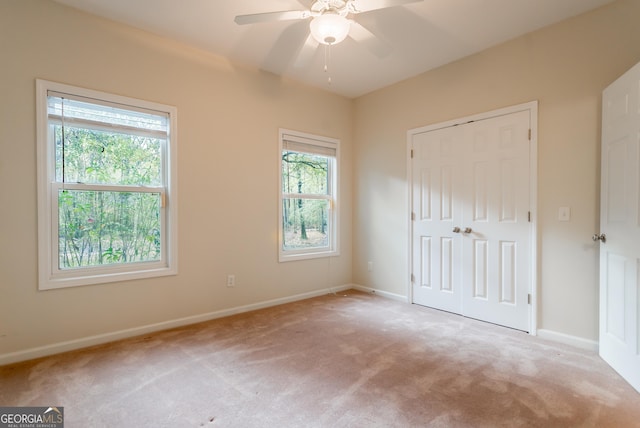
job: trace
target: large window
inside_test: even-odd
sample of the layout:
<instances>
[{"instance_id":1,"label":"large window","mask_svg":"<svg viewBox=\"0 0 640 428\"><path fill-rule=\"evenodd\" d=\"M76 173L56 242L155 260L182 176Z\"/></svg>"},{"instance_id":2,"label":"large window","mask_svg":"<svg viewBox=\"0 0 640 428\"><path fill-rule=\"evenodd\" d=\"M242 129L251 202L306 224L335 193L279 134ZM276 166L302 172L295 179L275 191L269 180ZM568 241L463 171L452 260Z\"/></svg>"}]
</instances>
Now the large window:
<instances>
[{"instance_id":1,"label":"large window","mask_svg":"<svg viewBox=\"0 0 640 428\"><path fill-rule=\"evenodd\" d=\"M39 252L39 289L47 289L174 274L177 268L176 249L177 191L176 180L176 109L171 107L37 79Z\"/></svg>"},{"instance_id":2,"label":"large window","mask_svg":"<svg viewBox=\"0 0 640 428\"><path fill-rule=\"evenodd\" d=\"M338 254L337 189L339 149L338 140L285 130L280 130L280 196L279 261L286 261L316 257L334 256Z\"/></svg>"}]
</instances>

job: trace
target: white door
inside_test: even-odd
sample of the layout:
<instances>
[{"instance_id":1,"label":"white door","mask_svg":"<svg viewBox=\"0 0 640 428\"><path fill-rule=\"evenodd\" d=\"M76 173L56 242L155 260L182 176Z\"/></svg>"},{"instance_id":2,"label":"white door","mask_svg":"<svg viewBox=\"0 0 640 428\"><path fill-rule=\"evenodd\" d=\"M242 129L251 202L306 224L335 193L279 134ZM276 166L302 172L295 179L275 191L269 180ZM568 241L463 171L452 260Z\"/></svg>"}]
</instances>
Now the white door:
<instances>
[{"instance_id":1,"label":"white door","mask_svg":"<svg viewBox=\"0 0 640 428\"><path fill-rule=\"evenodd\" d=\"M609 86L603 93L602 153L601 163L600 288L600 330L599 345L600 355L636 389L640 391L640 199L640 160L640 63Z\"/></svg>"},{"instance_id":2,"label":"white door","mask_svg":"<svg viewBox=\"0 0 640 428\"><path fill-rule=\"evenodd\" d=\"M413 302L420 304L460 314L462 310L462 273L461 268L462 244L459 226L462 225L462 204L464 187L462 182L463 164L461 158L463 151L462 135L455 126L417 134L413 136L413 164L412 173L413 215L414 219L412 236L413 272Z\"/></svg>"},{"instance_id":3,"label":"white door","mask_svg":"<svg viewBox=\"0 0 640 428\"><path fill-rule=\"evenodd\" d=\"M530 111L522 111L511 114L474 122L460 127L465 133L465 151L469 160L464 167L468 189L463 211L463 228L472 230L463 234L463 270L465 278L463 292L463 315L522 330L529 331L529 312L528 297L530 286L531 271L529 207L530 203L529 138Z\"/></svg>"},{"instance_id":4,"label":"white door","mask_svg":"<svg viewBox=\"0 0 640 428\"><path fill-rule=\"evenodd\" d=\"M530 111L526 110L475 121L467 124L414 133L411 138L413 151L412 168L412 267L413 273L412 302L523 330L529 331L529 309L527 299L531 283L529 203L529 145Z\"/></svg>"}]
</instances>

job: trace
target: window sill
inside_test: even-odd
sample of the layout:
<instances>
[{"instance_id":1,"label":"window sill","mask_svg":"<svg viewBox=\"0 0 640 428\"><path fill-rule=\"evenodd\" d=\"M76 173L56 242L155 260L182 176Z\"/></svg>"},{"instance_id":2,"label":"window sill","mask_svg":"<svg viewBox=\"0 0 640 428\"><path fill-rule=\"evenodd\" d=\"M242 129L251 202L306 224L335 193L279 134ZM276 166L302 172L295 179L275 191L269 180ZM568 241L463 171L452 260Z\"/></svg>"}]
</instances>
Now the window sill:
<instances>
[{"instance_id":1,"label":"window sill","mask_svg":"<svg viewBox=\"0 0 640 428\"><path fill-rule=\"evenodd\" d=\"M134 280L177 275L177 268L173 267L158 267L160 268L137 269L134 271L124 271L92 274L88 272L85 274L70 276L41 276L39 283L39 290L43 291L47 290L100 284L120 282Z\"/></svg>"},{"instance_id":2,"label":"window sill","mask_svg":"<svg viewBox=\"0 0 640 428\"><path fill-rule=\"evenodd\" d=\"M341 255L338 250L324 250L326 251L308 252L300 252L296 253L280 252L279 257L279 262L287 262L311 259L333 257Z\"/></svg>"}]
</instances>

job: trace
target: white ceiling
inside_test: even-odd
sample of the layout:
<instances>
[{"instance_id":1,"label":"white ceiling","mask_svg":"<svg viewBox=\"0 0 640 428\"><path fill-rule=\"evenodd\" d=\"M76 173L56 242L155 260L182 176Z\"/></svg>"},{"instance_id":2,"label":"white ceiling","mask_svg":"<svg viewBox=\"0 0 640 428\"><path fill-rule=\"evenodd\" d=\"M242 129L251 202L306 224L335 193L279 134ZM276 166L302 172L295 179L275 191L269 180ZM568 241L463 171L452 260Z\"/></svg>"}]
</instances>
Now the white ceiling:
<instances>
[{"instance_id":1,"label":"white ceiling","mask_svg":"<svg viewBox=\"0 0 640 428\"><path fill-rule=\"evenodd\" d=\"M324 72L324 49L322 45L315 50L311 59L301 66L295 60L308 34L308 21L285 21L260 23L240 26L233 21L236 15L289 10L304 10L312 0L54 0L60 3L117 21L221 55L235 62L249 65L349 97L356 97L456 60L518 36L598 7L613 0L429 0L353 15L355 20L391 47L390 53L382 58L375 56L362 44L350 38L330 49L329 73Z\"/></svg>"}]
</instances>

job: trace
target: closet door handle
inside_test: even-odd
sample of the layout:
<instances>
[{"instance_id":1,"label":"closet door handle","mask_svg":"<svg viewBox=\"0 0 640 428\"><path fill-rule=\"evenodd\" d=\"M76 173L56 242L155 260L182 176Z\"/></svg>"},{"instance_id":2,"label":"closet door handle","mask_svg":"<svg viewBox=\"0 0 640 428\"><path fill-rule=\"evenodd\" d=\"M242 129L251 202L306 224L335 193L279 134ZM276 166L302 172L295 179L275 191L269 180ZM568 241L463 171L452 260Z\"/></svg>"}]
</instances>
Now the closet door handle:
<instances>
[{"instance_id":1,"label":"closet door handle","mask_svg":"<svg viewBox=\"0 0 640 428\"><path fill-rule=\"evenodd\" d=\"M456 226L456 227L453 228L453 232L456 233L460 233L461 229L460 228Z\"/></svg>"},{"instance_id":2,"label":"closet door handle","mask_svg":"<svg viewBox=\"0 0 640 428\"><path fill-rule=\"evenodd\" d=\"M468 234L472 232L472 229L470 227L466 227L463 232L464 234Z\"/></svg>"}]
</instances>

